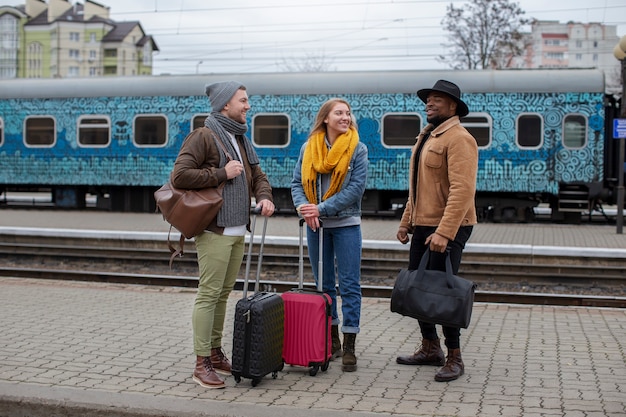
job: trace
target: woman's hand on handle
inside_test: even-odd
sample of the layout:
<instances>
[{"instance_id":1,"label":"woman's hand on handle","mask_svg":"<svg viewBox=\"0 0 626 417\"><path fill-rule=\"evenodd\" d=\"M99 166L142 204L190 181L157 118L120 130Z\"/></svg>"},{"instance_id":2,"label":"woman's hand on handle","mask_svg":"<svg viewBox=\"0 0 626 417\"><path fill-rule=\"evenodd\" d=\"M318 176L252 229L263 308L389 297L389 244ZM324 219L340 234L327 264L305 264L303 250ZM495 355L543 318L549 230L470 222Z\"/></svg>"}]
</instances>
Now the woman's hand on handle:
<instances>
[{"instance_id":1,"label":"woman's hand on handle","mask_svg":"<svg viewBox=\"0 0 626 417\"><path fill-rule=\"evenodd\" d=\"M320 226L319 217L320 213L316 204L303 204L296 209L304 219L308 226L315 232Z\"/></svg>"}]
</instances>

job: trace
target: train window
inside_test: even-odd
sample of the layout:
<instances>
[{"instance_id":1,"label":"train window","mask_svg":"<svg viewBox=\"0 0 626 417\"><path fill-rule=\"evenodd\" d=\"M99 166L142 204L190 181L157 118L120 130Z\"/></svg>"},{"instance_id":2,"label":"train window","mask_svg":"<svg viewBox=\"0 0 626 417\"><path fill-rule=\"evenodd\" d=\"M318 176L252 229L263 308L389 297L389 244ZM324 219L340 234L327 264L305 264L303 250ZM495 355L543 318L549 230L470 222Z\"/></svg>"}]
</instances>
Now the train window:
<instances>
[{"instance_id":1,"label":"train window","mask_svg":"<svg viewBox=\"0 0 626 417\"><path fill-rule=\"evenodd\" d=\"M56 137L56 127L54 118L47 116L35 116L33 117L27 117L25 121L24 135L24 139L26 146L35 146L50 147L54 145Z\"/></svg>"},{"instance_id":2,"label":"train window","mask_svg":"<svg viewBox=\"0 0 626 417\"><path fill-rule=\"evenodd\" d=\"M516 139L517 145L521 148L539 148L543 142L543 122L541 116L537 114L522 114L517 118L516 129Z\"/></svg>"},{"instance_id":3,"label":"train window","mask_svg":"<svg viewBox=\"0 0 626 417\"><path fill-rule=\"evenodd\" d=\"M390 113L384 115L382 121L382 129L381 136L383 145L390 147L411 147L415 144L416 138L422 127L421 117L416 113Z\"/></svg>"},{"instance_id":4,"label":"train window","mask_svg":"<svg viewBox=\"0 0 626 417\"><path fill-rule=\"evenodd\" d=\"M110 142L111 132L111 124L109 118L105 116L81 116L78 120L77 126L78 136L78 143L80 146L99 147L107 146Z\"/></svg>"},{"instance_id":5,"label":"train window","mask_svg":"<svg viewBox=\"0 0 626 417\"><path fill-rule=\"evenodd\" d=\"M478 113L471 113L467 116L461 118L461 123L472 135L475 139L479 148L486 148L491 144L492 136L492 119L488 114Z\"/></svg>"},{"instance_id":6,"label":"train window","mask_svg":"<svg viewBox=\"0 0 626 417\"><path fill-rule=\"evenodd\" d=\"M290 140L290 123L288 115L284 114L256 114L252 120L252 142L258 146L286 146Z\"/></svg>"},{"instance_id":7,"label":"train window","mask_svg":"<svg viewBox=\"0 0 626 417\"><path fill-rule=\"evenodd\" d=\"M191 131L196 129L197 128L204 126L205 119L207 118L209 114L198 114L193 117L191 127Z\"/></svg>"},{"instance_id":8,"label":"train window","mask_svg":"<svg viewBox=\"0 0 626 417\"><path fill-rule=\"evenodd\" d=\"M582 114L569 114L565 116L563 124L563 145L567 148L582 148L586 145L587 139L587 120Z\"/></svg>"},{"instance_id":9,"label":"train window","mask_svg":"<svg viewBox=\"0 0 626 417\"><path fill-rule=\"evenodd\" d=\"M164 146L167 142L167 120L165 116L159 115L141 115L134 118L134 141L135 145L148 147L153 146Z\"/></svg>"}]
</instances>

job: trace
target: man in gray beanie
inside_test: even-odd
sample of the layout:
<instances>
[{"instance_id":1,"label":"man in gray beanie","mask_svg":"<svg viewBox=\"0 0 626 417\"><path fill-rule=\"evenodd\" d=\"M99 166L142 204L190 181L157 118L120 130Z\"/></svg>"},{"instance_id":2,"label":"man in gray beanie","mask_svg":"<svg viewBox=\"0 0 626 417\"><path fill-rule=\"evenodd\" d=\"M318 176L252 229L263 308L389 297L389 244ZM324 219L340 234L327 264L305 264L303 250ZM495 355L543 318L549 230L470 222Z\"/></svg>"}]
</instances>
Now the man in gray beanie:
<instances>
[{"instance_id":1,"label":"man in gray beanie","mask_svg":"<svg viewBox=\"0 0 626 417\"><path fill-rule=\"evenodd\" d=\"M234 81L227 81L210 84L206 86L205 91L210 101L213 112L220 112L230 100L237 91L241 88L245 91L245 86L238 82Z\"/></svg>"},{"instance_id":2,"label":"man in gray beanie","mask_svg":"<svg viewBox=\"0 0 626 417\"><path fill-rule=\"evenodd\" d=\"M194 237L196 247L200 274L197 294L192 315L193 339L196 363L192 379L205 388L225 388L225 381L219 374L227 375L231 374L231 363L222 349L222 338L228 297L234 286L243 259L245 233L250 227L250 207L253 196L263 216L271 216L274 211L271 186L260 166L258 157L250 141L245 135L248 129L246 115L250 107L245 86L235 81L225 81L208 85L205 90L210 100L212 111L205 121L205 126L193 130L185 139L178 154L171 177L172 185L184 189L197 189L217 186L225 182L222 195L224 202L215 220L200 234Z\"/></svg>"}]
</instances>

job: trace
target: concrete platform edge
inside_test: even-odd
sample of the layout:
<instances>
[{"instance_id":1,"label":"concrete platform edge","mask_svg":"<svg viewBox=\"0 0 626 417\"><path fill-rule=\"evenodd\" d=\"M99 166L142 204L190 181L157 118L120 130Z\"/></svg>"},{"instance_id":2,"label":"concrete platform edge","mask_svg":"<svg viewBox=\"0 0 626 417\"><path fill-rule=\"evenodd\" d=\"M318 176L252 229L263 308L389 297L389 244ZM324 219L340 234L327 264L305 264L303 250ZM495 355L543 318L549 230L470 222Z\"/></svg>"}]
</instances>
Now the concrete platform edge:
<instances>
[{"instance_id":1,"label":"concrete platform edge","mask_svg":"<svg viewBox=\"0 0 626 417\"><path fill-rule=\"evenodd\" d=\"M290 417L306 415L308 417L336 417L339 411L295 408L291 407L269 407L258 404L246 404L207 400L208 399L179 398L149 395L140 393L124 393L105 391L89 390L33 384L11 383L0 381L0 417L251 417ZM381 417L378 413L348 412L351 417ZM404 417L400 414L393 414L397 417ZM345 413L345 409L339 413Z\"/></svg>"},{"instance_id":2,"label":"concrete platform edge","mask_svg":"<svg viewBox=\"0 0 626 417\"><path fill-rule=\"evenodd\" d=\"M466 246L465 253L513 254L524 254L530 256L558 256L581 257L603 257L626 258L626 249L620 248L609 248L562 246L522 244L510 244L476 243L469 242ZM12 227L0 226L0 235L17 236L31 236L81 238L92 238L96 235L99 239L108 240L133 240L166 242L168 238L168 232L154 232L84 229L46 228ZM403 245L397 241L363 239L362 245L363 249L378 249L408 252L410 245ZM297 237L283 236L272 236L268 235L265 240L265 245L297 246L299 241ZM171 232L170 240L176 242L181 235L177 232ZM255 235L254 241L256 245L260 242L260 237ZM247 233L246 242L250 241Z\"/></svg>"}]
</instances>

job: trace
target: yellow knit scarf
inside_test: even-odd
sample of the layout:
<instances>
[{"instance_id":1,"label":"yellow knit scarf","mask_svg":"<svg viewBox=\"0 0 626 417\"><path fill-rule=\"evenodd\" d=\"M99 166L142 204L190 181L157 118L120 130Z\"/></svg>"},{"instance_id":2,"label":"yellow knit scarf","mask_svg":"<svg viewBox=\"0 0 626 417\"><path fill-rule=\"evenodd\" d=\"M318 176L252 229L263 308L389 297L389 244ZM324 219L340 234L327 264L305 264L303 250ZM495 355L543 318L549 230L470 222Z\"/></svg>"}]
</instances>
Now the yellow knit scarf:
<instances>
[{"instance_id":1,"label":"yellow knit scarf","mask_svg":"<svg viewBox=\"0 0 626 417\"><path fill-rule=\"evenodd\" d=\"M325 200L336 193L340 190L348 170L350 161L359 141L358 131L352 126L347 132L339 136L330 149L326 146L325 139L325 132L314 133L309 138L304 152L301 171L302 175L302 183L305 194L310 203L317 204L317 192L316 187L317 181L317 174L326 174L331 173L331 180L330 187L322 198Z\"/></svg>"}]
</instances>

